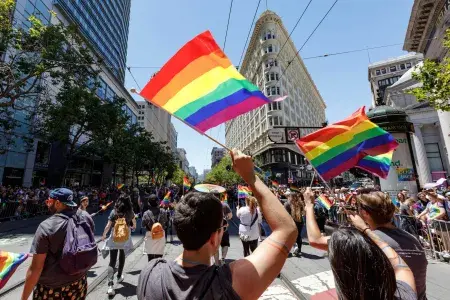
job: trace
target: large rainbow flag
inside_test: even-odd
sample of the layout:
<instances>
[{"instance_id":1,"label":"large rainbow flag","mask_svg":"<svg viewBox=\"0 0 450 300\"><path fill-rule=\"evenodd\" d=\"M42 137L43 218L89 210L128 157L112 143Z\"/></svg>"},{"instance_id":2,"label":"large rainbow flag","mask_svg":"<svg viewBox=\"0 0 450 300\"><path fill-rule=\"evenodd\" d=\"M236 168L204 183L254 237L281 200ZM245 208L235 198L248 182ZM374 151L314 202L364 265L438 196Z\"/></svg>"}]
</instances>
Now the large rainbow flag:
<instances>
[{"instance_id":1,"label":"large rainbow flag","mask_svg":"<svg viewBox=\"0 0 450 300\"><path fill-rule=\"evenodd\" d=\"M360 160L368 155L375 156L392 151L399 145L392 135L381 128L369 120L365 113L365 107L362 107L348 118L344 120L326 127L304 137L296 141L297 145L324 180L328 180L357 165Z\"/></svg>"},{"instance_id":2,"label":"large rainbow flag","mask_svg":"<svg viewBox=\"0 0 450 300\"><path fill-rule=\"evenodd\" d=\"M238 198L246 198L252 194L251 189L249 187L245 186L238 185Z\"/></svg>"},{"instance_id":3,"label":"large rainbow flag","mask_svg":"<svg viewBox=\"0 0 450 300\"><path fill-rule=\"evenodd\" d=\"M377 176L381 178L386 179L389 173L390 167L392 160L393 152L395 151L390 151L390 152L382 154L375 156L366 156L359 161L356 166L357 167Z\"/></svg>"},{"instance_id":4,"label":"large rainbow flag","mask_svg":"<svg viewBox=\"0 0 450 300\"><path fill-rule=\"evenodd\" d=\"M19 265L25 261L28 258L29 254L25 253L26 254L20 253L22 254L13 253L4 251L0 251L0 289L2 289L13 274Z\"/></svg>"},{"instance_id":5,"label":"large rainbow flag","mask_svg":"<svg viewBox=\"0 0 450 300\"><path fill-rule=\"evenodd\" d=\"M270 101L256 86L245 79L218 46L210 32L206 31L200 34L183 46L161 69L147 84L141 92L140 95L152 103L190 125L200 132L203 133L209 129L270 102Z\"/></svg>"},{"instance_id":6,"label":"large rainbow flag","mask_svg":"<svg viewBox=\"0 0 450 300\"><path fill-rule=\"evenodd\" d=\"M328 210L330 209L332 205L332 201L324 194L322 194L316 199L321 206Z\"/></svg>"},{"instance_id":7,"label":"large rainbow flag","mask_svg":"<svg viewBox=\"0 0 450 300\"><path fill-rule=\"evenodd\" d=\"M183 181L183 188L184 192L190 191L188 190L191 188L191 184L189 180L186 176L184 176Z\"/></svg>"}]
</instances>

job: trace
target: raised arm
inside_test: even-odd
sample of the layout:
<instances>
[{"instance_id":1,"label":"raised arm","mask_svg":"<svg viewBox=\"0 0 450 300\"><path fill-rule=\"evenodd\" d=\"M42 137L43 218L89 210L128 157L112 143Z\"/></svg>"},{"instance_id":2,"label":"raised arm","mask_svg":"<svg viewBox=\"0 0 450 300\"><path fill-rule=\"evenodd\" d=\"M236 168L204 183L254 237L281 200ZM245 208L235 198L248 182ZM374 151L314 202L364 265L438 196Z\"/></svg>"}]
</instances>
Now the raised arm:
<instances>
[{"instance_id":1,"label":"raised arm","mask_svg":"<svg viewBox=\"0 0 450 300\"><path fill-rule=\"evenodd\" d=\"M315 196L311 189L309 186L303 194L305 202L306 222L308 240L311 246L323 250L328 251L328 243L329 237L322 236L315 217L314 210L314 206Z\"/></svg>"},{"instance_id":2,"label":"raised arm","mask_svg":"<svg viewBox=\"0 0 450 300\"><path fill-rule=\"evenodd\" d=\"M280 202L264 183L255 175L253 162L250 156L245 155L237 151L231 152L234 170L248 183L259 203L263 215L272 230L272 234L262 242L251 255L243 259L233 262L230 266L232 273L232 284L233 288L242 299L256 299L262 294L273 281L280 272L292 247L297 237L297 230L295 224Z\"/></svg>"},{"instance_id":3,"label":"raised arm","mask_svg":"<svg viewBox=\"0 0 450 300\"><path fill-rule=\"evenodd\" d=\"M356 214L350 213L348 215L353 225L359 230L367 235L384 253L388 258L394 270L395 274L396 280L406 282L416 293L416 289L414 275L409 267L393 248L392 248L385 242L374 232L368 227L360 216Z\"/></svg>"}]
</instances>

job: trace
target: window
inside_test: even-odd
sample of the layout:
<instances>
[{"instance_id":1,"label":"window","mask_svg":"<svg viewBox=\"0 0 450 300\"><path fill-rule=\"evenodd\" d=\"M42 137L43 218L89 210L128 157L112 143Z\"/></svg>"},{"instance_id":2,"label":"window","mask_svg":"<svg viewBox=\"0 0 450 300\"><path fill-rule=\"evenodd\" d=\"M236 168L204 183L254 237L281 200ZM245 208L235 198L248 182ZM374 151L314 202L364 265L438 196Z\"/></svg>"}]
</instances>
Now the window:
<instances>
[{"instance_id":1,"label":"window","mask_svg":"<svg viewBox=\"0 0 450 300\"><path fill-rule=\"evenodd\" d=\"M390 68L390 72L395 72L397 69L397 67L395 66L391 66Z\"/></svg>"},{"instance_id":2,"label":"window","mask_svg":"<svg viewBox=\"0 0 450 300\"><path fill-rule=\"evenodd\" d=\"M407 69L411 68L411 63L406 63L406 68L409 68Z\"/></svg>"},{"instance_id":3,"label":"window","mask_svg":"<svg viewBox=\"0 0 450 300\"><path fill-rule=\"evenodd\" d=\"M276 95L280 95L280 88L278 87L276 87Z\"/></svg>"},{"instance_id":4,"label":"window","mask_svg":"<svg viewBox=\"0 0 450 300\"><path fill-rule=\"evenodd\" d=\"M269 118L269 125L272 126L273 126L273 117L269 117L268 120Z\"/></svg>"},{"instance_id":5,"label":"window","mask_svg":"<svg viewBox=\"0 0 450 300\"><path fill-rule=\"evenodd\" d=\"M275 126L279 125L278 118L279 117L274 117L274 124Z\"/></svg>"},{"instance_id":6,"label":"window","mask_svg":"<svg viewBox=\"0 0 450 300\"><path fill-rule=\"evenodd\" d=\"M270 96L270 87L267 87L266 90L266 96ZM270 111L270 106L269 109Z\"/></svg>"},{"instance_id":7,"label":"window","mask_svg":"<svg viewBox=\"0 0 450 300\"><path fill-rule=\"evenodd\" d=\"M400 69L402 70L406 69L406 67L404 63L402 64L400 64Z\"/></svg>"},{"instance_id":8,"label":"window","mask_svg":"<svg viewBox=\"0 0 450 300\"><path fill-rule=\"evenodd\" d=\"M265 80L268 81L270 80L269 75L269 73L266 73L265 76Z\"/></svg>"},{"instance_id":9,"label":"window","mask_svg":"<svg viewBox=\"0 0 450 300\"><path fill-rule=\"evenodd\" d=\"M274 86L272 86L270 91L271 93L271 95L276 95L276 87Z\"/></svg>"},{"instance_id":10,"label":"window","mask_svg":"<svg viewBox=\"0 0 450 300\"><path fill-rule=\"evenodd\" d=\"M444 170L440 151L438 143L429 143L424 145L425 147L427 157L431 172L438 171L442 171Z\"/></svg>"},{"instance_id":11,"label":"window","mask_svg":"<svg viewBox=\"0 0 450 300\"><path fill-rule=\"evenodd\" d=\"M381 75L381 71L380 70L376 70L376 75Z\"/></svg>"},{"instance_id":12,"label":"window","mask_svg":"<svg viewBox=\"0 0 450 300\"><path fill-rule=\"evenodd\" d=\"M270 80L275 80L275 73L270 73Z\"/></svg>"},{"instance_id":13,"label":"window","mask_svg":"<svg viewBox=\"0 0 450 300\"><path fill-rule=\"evenodd\" d=\"M384 74L386 74L386 70L384 67L382 70L381 68L381 73Z\"/></svg>"}]
</instances>

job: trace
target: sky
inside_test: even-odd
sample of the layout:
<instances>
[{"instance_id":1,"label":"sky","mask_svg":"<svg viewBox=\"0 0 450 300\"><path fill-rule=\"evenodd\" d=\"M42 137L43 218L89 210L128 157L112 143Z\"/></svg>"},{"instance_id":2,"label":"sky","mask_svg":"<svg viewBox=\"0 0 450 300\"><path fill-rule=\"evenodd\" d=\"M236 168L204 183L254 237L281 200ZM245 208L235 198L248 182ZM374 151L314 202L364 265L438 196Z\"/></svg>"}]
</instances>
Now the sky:
<instances>
[{"instance_id":1,"label":"sky","mask_svg":"<svg viewBox=\"0 0 450 300\"><path fill-rule=\"evenodd\" d=\"M402 45L323 58L311 59L305 58L326 54L393 44L403 44L412 6L414 0L339 0L336 5L300 53L309 72L327 106L326 115L329 122L335 122L346 117L363 105L370 106L372 100L368 78L368 64L406 54L402 49ZM166 0L162 1L146 0L133 0L131 10L127 63L138 84L136 84L128 71L126 76L125 87L129 89L133 87L143 88L153 74L188 41L198 34L206 30L210 30L218 43L223 46L225 37L229 10L231 0ZM234 64L238 65L257 5L259 0L234 0L231 13L225 52ZM196 167L198 173L202 174L204 169L210 168L212 147L217 145L176 119L171 119L178 133L178 147L186 150L190 165ZM310 0L266 0L262 0L257 14L258 18L267 8L279 15L288 32L291 31L307 4ZM313 0L305 14L291 37L298 50L331 6L335 0ZM206 133L225 144L224 124L211 129ZM138 95L134 95L136 100L141 100Z\"/></svg>"}]
</instances>

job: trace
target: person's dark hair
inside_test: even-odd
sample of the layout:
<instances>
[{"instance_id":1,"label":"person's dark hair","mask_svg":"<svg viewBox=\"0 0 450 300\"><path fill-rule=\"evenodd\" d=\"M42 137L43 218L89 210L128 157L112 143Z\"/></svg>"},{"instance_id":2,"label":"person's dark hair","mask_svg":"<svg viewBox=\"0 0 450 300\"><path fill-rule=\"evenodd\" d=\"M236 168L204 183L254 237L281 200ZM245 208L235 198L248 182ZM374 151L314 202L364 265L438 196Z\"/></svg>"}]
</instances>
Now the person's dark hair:
<instances>
[{"instance_id":1,"label":"person's dark hair","mask_svg":"<svg viewBox=\"0 0 450 300\"><path fill-rule=\"evenodd\" d=\"M159 203L158 202L158 198L155 194L151 194L148 198L148 204L152 207L157 207Z\"/></svg>"},{"instance_id":2,"label":"person's dark hair","mask_svg":"<svg viewBox=\"0 0 450 300\"><path fill-rule=\"evenodd\" d=\"M389 260L383 252L370 238L353 228L341 228L332 234L329 243L329 258L336 285L336 290L339 299L351 300L355 299L394 299L394 294L397 288L394 270Z\"/></svg>"},{"instance_id":3,"label":"person's dark hair","mask_svg":"<svg viewBox=\"0 0 450 300\"><path fill-rule=\"evenodd\" d=\"M213 232L219 229L222 223L223 215L222 205L219 199L212 194L193 191L187 194L178 204L175 210L173 223L177 233L177 235L186 250L197 250L205 244Z\"/></svg>"},{"instance_id":4,"label":"person's dark hair","mask_svg":"<svg viewBox=\"0 0 450 300\"><path fill-rule=\"evenodd\" d=\"M125 215L131 211L132 211L132 206L131 199L130 197L126 195L121 195L117 200L114 207L115 209L115 211L118 216L122 216Z\"/></svg>"}]
</instances>

